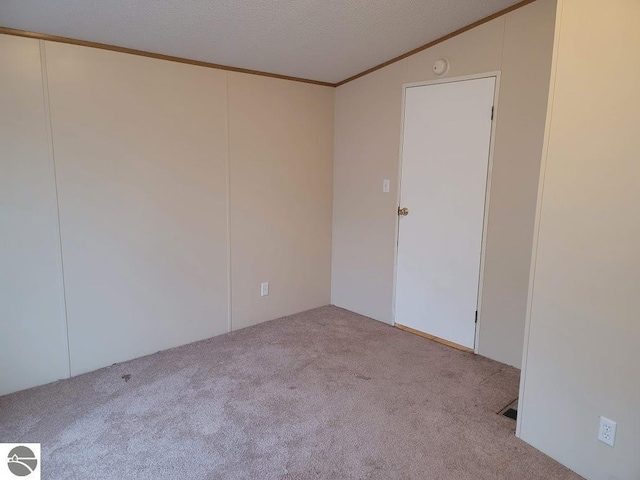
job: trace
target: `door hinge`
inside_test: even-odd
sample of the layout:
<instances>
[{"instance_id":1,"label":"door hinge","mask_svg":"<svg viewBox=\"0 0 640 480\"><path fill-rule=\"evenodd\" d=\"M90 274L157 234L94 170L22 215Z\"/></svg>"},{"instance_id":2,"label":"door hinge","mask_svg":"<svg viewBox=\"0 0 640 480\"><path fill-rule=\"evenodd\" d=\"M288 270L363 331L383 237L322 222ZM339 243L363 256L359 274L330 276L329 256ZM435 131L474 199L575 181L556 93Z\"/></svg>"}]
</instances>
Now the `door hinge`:
<instances>
[{"instance_id":1,"label":"door hinge","mask_svg":"<svg viewBox=\"0 0 640 480\"><path fill-rule=\"evenodd\" d=\"M477 325L478 317L478 312L476 309L475 314L475 322Z\"/></svg>"},{"instance_id":2,"label":"door hinge","mask_svg":"<svg viewBox=\"0 0 640 480\"><path fill-rule=\"evenodd\" d=\"M494 118L494 106L492 106L491 115L491 120L495 119Z\"/></svg>"}]
</instances>

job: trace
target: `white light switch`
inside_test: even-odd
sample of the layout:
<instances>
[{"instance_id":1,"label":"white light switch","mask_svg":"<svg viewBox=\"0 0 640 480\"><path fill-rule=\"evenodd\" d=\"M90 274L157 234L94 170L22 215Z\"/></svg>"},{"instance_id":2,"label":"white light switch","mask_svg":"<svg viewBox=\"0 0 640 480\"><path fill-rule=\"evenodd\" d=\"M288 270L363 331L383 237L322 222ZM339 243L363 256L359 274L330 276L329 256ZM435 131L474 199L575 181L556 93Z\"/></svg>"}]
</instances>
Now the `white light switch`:
<instances>
[{"instance_id":1,"label":"white light switch","mask_svg":"<svg viewBox=\"0 0 640 480\"><path fill-rule=\"evenodd\" d=\"M390 180L388 179L384 179L383 182L383 193L389 193L390 191Z\"/></svg>"},{"instance_id":2,"label":"white light switch","mask_svg":"<svg viewBox=\"0 0 640 480\"><path fill-rule=\"evenodd\" d=\"M261 296L268 296L269 292L269 283L267 282L263 282L265 283L261 283Z\"/></svg>"}]
</instances>

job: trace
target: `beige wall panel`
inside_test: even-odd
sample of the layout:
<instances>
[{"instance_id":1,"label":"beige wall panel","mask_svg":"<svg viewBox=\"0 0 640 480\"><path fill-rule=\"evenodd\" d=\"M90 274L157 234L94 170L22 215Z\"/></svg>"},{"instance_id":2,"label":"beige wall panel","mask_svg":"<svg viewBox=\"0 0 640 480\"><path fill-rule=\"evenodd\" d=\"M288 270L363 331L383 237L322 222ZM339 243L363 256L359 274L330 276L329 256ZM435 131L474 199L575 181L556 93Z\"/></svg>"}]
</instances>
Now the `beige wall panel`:
<instances>
[{"instance_id":1,"label":"beige wall panel","mask_svg":"<svg viewBox=\"0 0 640 480\"><path fill-rule=\"evenodd\" d=\"M227 293L227 153L225 72L101 50L46 42L55 157L57 166L72 375L225 332L228 328Z\"/></svg>"},{"instance_id":2,"label":"beige wall panel","mask_svg":"<svg viewBox=\"0 0 640 480\"><path fill-rule=\"evenodd\" d=\"M502 70L502 80L496 123L496 136L488 223L484 285L480 323L479 352L489 357L516 366L520 366L531 250L531 239L550 70L556 0L539 0L378 71L337 88L336 97L336 122L333 267L332 303L389 323L393 320L393 289L397 185L401 127L402 84L436 79L432 69L433 62L442 57L448 58L451 66L446 78ZM382 194L382 180L390 177L393 186L391 194Z\"/></svg>"},{"instance_id":3,"label":"beige wall panel","mask_svg":"<svg viewBox=\"0 0 640 480\"><path fill-rule=\"evenodd\" d=\"M529 318L529 338L524 370L523 397L519 414L521 438L589 479L640 479L640 364L638 360L640 295L640 226L638 210L640 203L640 138L638 131L640 112L640 28L640 3L633 0L560 0L561 22L557 38L555 88L549 107L551 114L547 129L548 145L541 204L539 208L537 253ZM617 422L617 436L614 449L596 440L601 415ZM602 66L613 66L614 72Z\"/></svg>"},{"instance_id":4,"label":"beige wall panel","mask_svg":"<svg viewBox=\"0 0 640 480\"><path fill-rule=\"evenodd\" d=\"M328 304L330 299L333 126L334 90L330 88L236 73L228 73L231 188L231 225L232 305L234 330L285 315ZM269 296L260 297L261 282L269 282Z\"/></svg>"},{"instance_id":5,"label":"beige wall panel","mask_svg":"<svg viewBox=\"0 0 640 480\"><path fill-rule=\"evenodd\" d=\"M336 90L334 188L332 303L336 305L388 323L392 321L395 237L402 92L401 86L404 82L406 62L401 61L340 87ZM390 179L391 193L382 193L382 179Z\"/></svg>"},{"instance_id":6,"label":"beige wall panel","mask_svg":"<svg viewBox=\"0 0 640 480\"><path fill-rule=\"evenodd\" d=\"M0 177L0 366L0 395L67 377L69 370L64 311L62 276L53 161L49 152L39 44L37 40L0 35Z\"/></svg>"},{"instance_id":7,"label":"beige wall panel","mask_svg":"<svg viewBox=\"0 0 640 480\"><path fill-rule=\"evenodd\" d=\"M556 0L539 0L505 16L506 24L494 153L487 232L482 307L480 323L479 353L518 367L521 365L533 232L551 66Z\"/></svg>"}]
</instances>

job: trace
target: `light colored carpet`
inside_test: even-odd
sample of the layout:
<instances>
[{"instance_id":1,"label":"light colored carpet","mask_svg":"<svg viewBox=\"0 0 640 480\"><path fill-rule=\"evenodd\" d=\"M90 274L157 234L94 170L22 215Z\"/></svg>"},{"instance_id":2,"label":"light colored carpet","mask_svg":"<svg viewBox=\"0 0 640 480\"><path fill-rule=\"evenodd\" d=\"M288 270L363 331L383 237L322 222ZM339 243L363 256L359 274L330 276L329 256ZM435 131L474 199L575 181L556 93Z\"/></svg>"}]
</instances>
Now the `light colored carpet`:
<instances>
[{"instance_id":1,"label":"light colored carpet","mask_svg":"<svg viewBox=\"0 0 640 480\"><path fill-rule=\"evenodd\" d=\"M0 398L0 442L41 442L43 479L291 479L542 479L576 479L581 478L513 436L516 422L496 413L518 396L519 371L496 362L456 350L335 307L325 307L302 313Z\"/></svg>"}]
</instances>

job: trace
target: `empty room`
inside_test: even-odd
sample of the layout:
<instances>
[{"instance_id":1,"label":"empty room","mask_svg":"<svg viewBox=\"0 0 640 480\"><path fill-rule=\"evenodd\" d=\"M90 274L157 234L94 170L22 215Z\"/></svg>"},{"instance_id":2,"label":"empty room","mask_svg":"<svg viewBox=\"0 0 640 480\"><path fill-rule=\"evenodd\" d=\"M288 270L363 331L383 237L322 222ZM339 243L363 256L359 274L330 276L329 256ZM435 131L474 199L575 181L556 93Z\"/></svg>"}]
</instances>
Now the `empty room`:
<instances>
[{"instance_id":1,"label":"empty room","mask_svg":"<svg viewBox=\"0 0 640 480\"><path fill-rule=\"evenodd\" d=\"M236 0L162 1L0 0L0 480L393 479L462 480L640 480L640 332L640 0L584 0L264 1Z\"/></svg>"}]
</instances>

